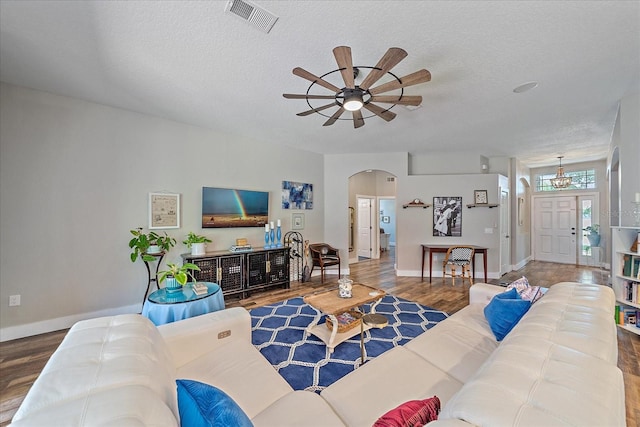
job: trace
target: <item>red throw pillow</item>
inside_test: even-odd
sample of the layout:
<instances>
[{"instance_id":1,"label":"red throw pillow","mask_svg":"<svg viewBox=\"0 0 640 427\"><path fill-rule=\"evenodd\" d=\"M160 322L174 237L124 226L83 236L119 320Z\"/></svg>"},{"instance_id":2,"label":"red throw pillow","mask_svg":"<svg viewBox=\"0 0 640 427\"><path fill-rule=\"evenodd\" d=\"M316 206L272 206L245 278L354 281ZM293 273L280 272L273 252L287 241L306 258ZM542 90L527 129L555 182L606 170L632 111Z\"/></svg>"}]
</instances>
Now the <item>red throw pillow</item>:
<instances>
[{"instance_id":1,"label":"red throw pillow","mask_svg":"<svg viewBox=\"0 0 640 427\"><path fill-rule=\"evenodd\" d=\"M406 402L384 414L374 423L373 427L415 427L422 426L431 421L437 420L440 409L440 402L439 397L435 396L424 400L414 400Z\"/></svg>"}]
</instances>

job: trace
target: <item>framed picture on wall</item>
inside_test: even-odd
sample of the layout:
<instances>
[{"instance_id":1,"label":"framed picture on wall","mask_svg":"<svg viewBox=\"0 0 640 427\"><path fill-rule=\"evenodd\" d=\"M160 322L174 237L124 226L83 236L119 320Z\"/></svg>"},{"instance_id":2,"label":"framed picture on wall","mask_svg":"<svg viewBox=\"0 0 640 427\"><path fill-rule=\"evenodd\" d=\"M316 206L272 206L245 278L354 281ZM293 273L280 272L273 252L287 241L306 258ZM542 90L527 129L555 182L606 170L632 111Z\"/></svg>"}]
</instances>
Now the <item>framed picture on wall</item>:
<instances>
[{"instance_id":1,"label":"framed picture on wall","mask_svg":"<svg viewBox=\"0 0 640 427\"><path fill-rule=\"evenodd\" d=\"M292 230L300 230L304 229L304 214L302 213L293 213L292 216Z\"/></svg>"},{"instance_id":2,"label":"framed picture on wall","mask_svg":"<svg viewBox=\"0 0 640 427\"><path fill-rule=\"evenodd\" d=\"M390 223L390 217L388 216L382 216L382 222L385 223Z\"/></svg>"},{"instance_id":3,"label":"framed picture on wall","mask_svg":"<svg viewBox=\"0 0 640 427\"><path fill-rule=\"evenodd\" d=\"M164 193L149 193L149 229L176 229L180 227L180 194Z\"/></svg>"},{"instance_id":4,"label":"framed picture on wall","mask_svg":"<svg viewBox=\"0 0 640 427\"><path fill-rule=\"evenodd\" d=\"M433 198L433 236L451 236L458 237L462 235L461 229L462 223L462 197L456 196L440 196Z\"/></svg>"},{"instance_id":5,"label":"framed picture on wall","mask_svg":"<svg viewBox=\"0 0 640 427\"><path fill-rule=\"evenodd\" d=\"M488 204L488 194L487 190L474 190L474 204L480 205L481 204Z\"/></svg>"}]
</instances>

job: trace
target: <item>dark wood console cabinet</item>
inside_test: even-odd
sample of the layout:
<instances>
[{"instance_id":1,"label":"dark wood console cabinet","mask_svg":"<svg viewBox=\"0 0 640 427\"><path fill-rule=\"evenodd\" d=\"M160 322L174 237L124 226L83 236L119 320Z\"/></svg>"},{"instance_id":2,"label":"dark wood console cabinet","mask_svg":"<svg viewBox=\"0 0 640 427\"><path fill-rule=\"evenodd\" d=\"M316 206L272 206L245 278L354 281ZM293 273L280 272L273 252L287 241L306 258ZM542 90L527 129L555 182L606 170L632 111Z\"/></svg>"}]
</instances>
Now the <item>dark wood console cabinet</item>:
<instances>
[{"instance_id":1,"label":"dark wood console cabinet","mask_svg":"<svg viewBox=\"0 0 640 427\"><path fill-rule=\"evenodd\" d=\"M196 280L217 283L221 288L224 295L238 295L243 299L252 291L278 286L290 287L289 266L289 247L270 249L256 249L245 252L218 251L196 256L189 253L181 255L184 262L194 263L202 270L193 272Z\"/></svg>"}]
</instances>

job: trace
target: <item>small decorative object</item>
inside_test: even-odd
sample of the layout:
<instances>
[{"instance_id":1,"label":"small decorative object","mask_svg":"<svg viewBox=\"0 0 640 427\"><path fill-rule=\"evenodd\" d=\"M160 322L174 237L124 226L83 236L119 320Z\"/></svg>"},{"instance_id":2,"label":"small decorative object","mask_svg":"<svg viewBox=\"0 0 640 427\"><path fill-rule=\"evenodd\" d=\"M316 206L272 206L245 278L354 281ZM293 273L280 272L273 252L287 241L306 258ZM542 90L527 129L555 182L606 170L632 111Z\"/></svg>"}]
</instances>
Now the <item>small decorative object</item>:
<instances>
[{"instance_id":1,"label":"small decorative object","mask_svg":"<svg viewBox=\"0 0 640 427\"><path fill-rule=\"evenodd\" d=\"M197 235L193 232L189 232L187 238L183 243L188 247L191 248L191 254L195 256L198 255L204 255L206 252L206 243L210 243L212 241L205 236Z\"/></svg>"},{"instance_id":2,"label":"small decorative object","mask_svg":"<svg viewBox=\"0 0 640 427\"><path fill-rule=\"evenodd\" d=\"M281 221L279 218L277 221L277 229L276 233L277 241L276 247L280 248L284 246L283 245L281 241L282 237L281 226Z\"/></svg>"},{"instance_id":3,"label":"small decorative object","mask_svg":"<svg viewBox=\"0 0 640 427\"><path fill-rule=\"evenodd\" d=\"M180 228L180 194L162 193L149 193L149 229L161 229Z\"/></svg>"},{"instance_id":4,"label":"small decorative object","mask_svg":"<svg viewBox=\"0 0 640 427\"><path fill-rule=\"evenodd\" d=\"M171 263L167 263L168 270L162 271L158 273L158 282L161 283L166 280L167 280L165 287L168 293L178 291L186 284L190 276L195 284L196 280L191 271L200 271L200 269L197 265L190 263L185 263L181 266Z\"/></svg>"},{"instance_id":5,"label":"small decorative object","mask_svg":"<svg viewBox=\"0 0 640 427\"><path fill-rule=\"evenodd\" d=\"M583 229L583 231L586 231L590 233L586 236L589 241L591 247L595 247L599 246L601 238L599 234L599 226L598 224L594 224Z\"/></svg>"},{"instance_id":6,"label":"small decorative object","mask_svg":"<svg viewBox=\"0 0 640 427\"><path fill-rule=\"evenodd\" d=\"M477 204L488 204L488 194L487 190L474 190L474 203Z\"/></svg>"},{"instance_id":7,"label":"small decorative object","mask_svg":"<svg viewBox=\"0 0 640 427\"><path fill-rule=\"evenodd\" d=\"M268 222L266 225L265 223L265 244L264 248L268 249L269 247L270 249L269 241L270 243L270 230Z\"/></svg>"},{"instance_id":8,"label":"small decorative object","mask_svg":"<svg viewBox=\"0 0 640 427\"><path fill-rule=\"evenodd\" d=\"M270 248L274 248L276 247L275 242L275 236L274 223L272 220L270 223Z\"/></svg>"},{"instance_id":9,"label":"small decorative object","mask_svg":"<svg viewBox=\"0 0 640 427\"><path fill-rule=\"evenodd\" d=\"M346 278L342 278L338 281L339 285L339 296L342 298L351 298L352 296L352 290L353 280Z\"/></svg>"}]
</instances>

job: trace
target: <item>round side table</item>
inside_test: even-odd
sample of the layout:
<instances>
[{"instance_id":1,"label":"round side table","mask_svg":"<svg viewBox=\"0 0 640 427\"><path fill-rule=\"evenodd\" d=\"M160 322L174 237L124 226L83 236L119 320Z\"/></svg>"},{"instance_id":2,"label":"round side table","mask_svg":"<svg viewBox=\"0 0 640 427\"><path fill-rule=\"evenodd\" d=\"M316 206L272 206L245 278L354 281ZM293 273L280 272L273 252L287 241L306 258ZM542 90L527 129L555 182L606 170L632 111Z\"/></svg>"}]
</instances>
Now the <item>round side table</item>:
<instances>
[{"instance_id":1,"label":"round side table","mask_svg":"<svg viewBox=\"0 0 640 427\"><path fill-rule=\"evenodd\" d=\"M387 317L381 314L377 313L369 313L363 315L360 320L361 320L360 324L361 346L361 365L365 363L364 348L364 327L365 323L368 326L381 329L388 325L388 321Z\"/></svg>"}]
</instances>

